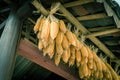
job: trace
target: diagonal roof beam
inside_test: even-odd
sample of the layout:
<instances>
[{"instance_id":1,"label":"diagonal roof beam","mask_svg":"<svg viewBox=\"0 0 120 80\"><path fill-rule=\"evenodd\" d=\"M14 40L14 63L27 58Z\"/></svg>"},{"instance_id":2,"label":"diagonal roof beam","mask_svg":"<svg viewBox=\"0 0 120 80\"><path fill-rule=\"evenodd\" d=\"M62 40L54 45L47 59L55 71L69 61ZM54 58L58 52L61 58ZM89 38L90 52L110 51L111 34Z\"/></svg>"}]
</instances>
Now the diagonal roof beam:
<instances>
[{"instance_id":1,"label":"diagonal roof beam","mask_svg":"<svg viewBox=\"0 0 120 80\"><path fill-rule=\"evenodd\" d=\"M84 34L89 34L90 33L78 20L65 8L64 7L61 3L59 11L63 13L65 15L66 19L67 19L73 24ZM113 54L101 41L95 37L90 37L89 39L100 49L108 56L112 59L116 58ZM40 3L36 0L35 0L31 3L39 10L40 10L41 13L47 16L49 13L42 5L41 3Z\"/></svg>"}]
</instances>

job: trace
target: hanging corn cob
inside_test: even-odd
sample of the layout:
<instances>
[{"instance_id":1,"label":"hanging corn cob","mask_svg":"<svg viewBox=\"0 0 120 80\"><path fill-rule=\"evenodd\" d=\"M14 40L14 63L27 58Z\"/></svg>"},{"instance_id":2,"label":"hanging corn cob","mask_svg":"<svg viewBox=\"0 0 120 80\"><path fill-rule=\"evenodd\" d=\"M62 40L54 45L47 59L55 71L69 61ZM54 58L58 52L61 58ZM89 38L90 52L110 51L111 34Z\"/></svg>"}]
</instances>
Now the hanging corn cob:
<instances>
[{"instance_id":1,"label":"hanging corn cob","mask_svg":"<svg viewBox=\"0 0 120 80\"><path fill-rule=\"evenodd\" d=\"M56 38L56 44L62 44L63 39L64 35L64 33L60 31L59 31Z\"/></svg>"},{"instance_id":2,"label":"hanging corn cob","mask_svg":"<svg viewBox=\"0 0 120 80\"><path fill-rule=\"evenodd\" d=\"M43 15L41 15L37 20L35 26L34 27L34 31L36 34L39 30L40 24L41 26L41 21L43 17Z\"/></svg>"},{"instance_id":3,"label":"hanging corn cob","mask_svg":"<svg viewBox=\"0 0 120 80\"><path fill-rule=\"evenodd\" d=\"M69 66L73 66L75 63L75 47L71 45L70 48L71 55L69 61Z\"/></svg>"},{"instance_id":4,"label":"hanging corn cob","mask_svg":"<svg viewBox=\"0 0 120 80\"><path fill-rule=\"evenodd\" d=\"M64 49L68 49L69 47L69 43L66 37L66 35L63 36L62 46Z\"/></svg>"},{"instance_id":5,"label":"hanging corn cob","mask_svg":"<svg viewBox=\"0 0 120 80\"><path fill-rule=\"evenodd\" d=\"M88 46L86 47L88 51L88 64L90 69L93 69L93 54L90 48Z\"/></svg>"},{"instance_id":6,"label":"hanging corn cob","mask_svg":"<svg viewBox=\"0 0 120 80\"><path fill-rule=\"evenodd\" d=\"M41 51L43 47L43 44L41 40L40 39L38 43L38 47Z\"/></svg>"},{"instance_id":7,"label":"hanging corn cob","mask_svg":"<svg viewBox=\"0 0 120 80\"><path fill-rule=\"evenodd\" d=\"M60 31L63 31L61 32L66 33L67 29L66 30L66 26L63 20L59 20L60 27Z\"/></svg>"},{"instance_id":8,"label":"hanging corn cob","mask_svg":"<svg viewBox=\"0 0 120 80\"><path fill-rule=\"evenodd\" d=\"M70 49L68 47L68 49L63 51L62 58L62 60L66 63L67 63L70 57L71 53L70 54Z\"/></svg>"},{"instance_id":9,"label":"hanging corn cob","mask_svg":"<svg viewBox=\"0 0 120 80\"><path fill-rule=\"evenodd\" d=\"M50 35L53 40L55 39L59 31L59 21L52 15L50 15L51 20L50 31Z\"/></svg>"},{"instance_id":10,"label":"hanging corn cob","mask_svg":"<svg viewBox=\"0 0 120 80\"><path fill-rule=\"evenodd\" d=\"M83 46L81 49L81 52L83 59L85 62L86 64L88 61L88 51L86 47L87 46Z\"/></svg>"},{"instance_id":11,"label":"hanging corn cob","mask_svg":"<svg viewBox=\"0 0 120 80\"><path fill-rule=\"evenodd\" d=\"M78 68L80 66L81 58L81 54L80 49L78 52L76 49L75 53L76 63Z\"/></svg>"},{"instance_id":12,"label":"hanging corn cob","mask_svg":"<svg viewBox=\"0 0 120 80\"><path fill-rule=\"evenodd\" d=\"M44 42L44 40L47 41L48 41L49 36L50 32L50 26L49 15L48 18L46 18L42 26L41 34L41 38Z\"/></svg>"}]
</instances>

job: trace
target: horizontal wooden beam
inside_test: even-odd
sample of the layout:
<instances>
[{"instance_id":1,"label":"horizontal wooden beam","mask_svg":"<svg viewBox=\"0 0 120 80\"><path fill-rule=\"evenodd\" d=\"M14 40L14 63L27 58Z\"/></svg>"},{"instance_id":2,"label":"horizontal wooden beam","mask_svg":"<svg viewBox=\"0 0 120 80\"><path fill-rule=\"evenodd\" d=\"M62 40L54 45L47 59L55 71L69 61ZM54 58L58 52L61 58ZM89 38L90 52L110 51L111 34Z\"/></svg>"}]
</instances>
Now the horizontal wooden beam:
<instances>
[{"instance_id":1,"label":"horizontal wooden beam","mask_svg":"<svg viewBox=\"0 0 120 80\"><path fill-rule=\"evenodd\" d=\"M80 21L87 20L97 19L102 18L106 18L108 16L104 13L101 13L97 14L89 15L78 17L76 18Z\"/></svg>"},{"instance_id":2,"label":"horizontal wooden beam","mask_svg":"<svg viewBox=\"0 0 120 80\"><path fill-rule=\"evenodd\" d=\"M37 46L34 45L34 44L27 40L21 40L17 51L18 54L26 58L39 65L57 74L63 77L68 80L79 80L79 77L77 72L75 68L71 67L68 67L68 65L64 64L59 63L61 64L58 66L55 65L53 60L51 60L46 56L44 57L42 53L37 47Z\"/></svg>"},{"instance_id":3,"label":"horizontal wooden beam","mask_svg":"<svg viewBox=\"0 0 120 80\"><path fill-rule=\"evenodd\" d=\"M85 4L96 1L94 0L77 0L79 1L70 2L63 5L63 6L67 8L70 7L81 5Z\"/></svg>"},{"instance_id":4,"label":"horizontal wooden beam","mask_svg":"<svg viewBox=\"0 0 120 80\"><path fill-rule=\"evenodd\" d=\"M65 8L64 7L61 3L59 11L63 13L64 14L66 19L68 19L71 23L75 25L75 27L77 27L83 34L87 34L90 33L77 19ZM90 37L89 39L100 49L108 56L113 59L114 58L116 58L112 52L99 40L95 37ZM50 13L42 6L41 2L40 4L37 0L34 0L32 3L39 11L45 15L48 15ZM43 10L43 11L42 12L42 10Z\"/></svg>"},{"instance_id":5,"label":"horizontal wooden beam","mask_svg":"<svg viewBox=\"0 0 120 80\"><path fill-rule=\"evenodd\" d=\"M91 33L86 36L88 38L92 36L99 36L103 35L110 34L117 32L120 32L120 29L111 29L107 30L98 32Z\"/></svg>"},{"instance_id":6,"label":"horizontal wooden beam","mask_svg":"<svg viewBox=\"0 0 120 80\"><path fill-rule=\"evenodd\" d=\"M116 27L112 26L105 26L103 27L99 27L91 28L87 29L91 32L101 31L114 28Z\"/></svg>"}]
</instances>

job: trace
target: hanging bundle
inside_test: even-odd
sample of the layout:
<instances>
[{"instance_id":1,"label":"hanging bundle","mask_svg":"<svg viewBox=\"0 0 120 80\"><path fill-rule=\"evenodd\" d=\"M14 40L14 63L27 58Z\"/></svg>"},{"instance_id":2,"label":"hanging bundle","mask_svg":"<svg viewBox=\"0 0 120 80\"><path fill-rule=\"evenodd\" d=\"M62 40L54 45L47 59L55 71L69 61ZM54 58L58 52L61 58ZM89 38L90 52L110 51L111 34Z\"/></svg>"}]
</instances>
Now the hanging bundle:
<instances>
[{"instance_id":1,"label":"hanging bundle","mask_svg":"<svg viewBox=\"0 0 120 80\"><path fill-rule=\"evenodd\" d=\"M117 75L114 71L110 66L110 65L102 61L96 54L97 53L96 50L92 50L90 46L89 48L84 42L85 38L82 34L80 39L79 37L80 33L77 28L76 30L75 27L73 33L71 30L72 25L69 22L66 28L66 26L65 22L62 20L57 19L53 14L56 13L59 8L60 4L61 3L57 3L53 5L52 6L49 15L46 17L42 15L38 18L35 25L33 30L37 35L38 40L39 38L38 44L38 48L43 51L43 54L44 56L47 55L51 58L50 59L54 58L54 61L57 66L58 66L61 60L65 63L68 63L70 67L71 66L76 65L78 68L78 70L80 78L88 80L119 80L118 76Z\"/></svg>"}]
</instances>

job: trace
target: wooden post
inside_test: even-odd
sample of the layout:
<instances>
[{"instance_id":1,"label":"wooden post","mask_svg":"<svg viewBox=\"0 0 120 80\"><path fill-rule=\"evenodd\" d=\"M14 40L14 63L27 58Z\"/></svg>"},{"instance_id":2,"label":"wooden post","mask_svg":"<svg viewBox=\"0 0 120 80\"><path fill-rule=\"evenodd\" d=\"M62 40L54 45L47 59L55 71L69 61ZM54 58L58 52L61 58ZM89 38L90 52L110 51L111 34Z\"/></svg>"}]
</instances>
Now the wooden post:
<instances>
[{"instance_id":1,"label":"wooden post","mask_svg":"<svg viewBox=\"0 0 120 80\"><path fill-rule=\"evenodd\" d=\"M21 17L25 16L25 19L28 14L28 11L30 14L30 9L28 9L28 6L24 5L19 9L18 10L17 12L15 9L12 10L8 18L3 32L0 39L0 80L11 80L11 78L13 71L15 61L16 51L17 46L21 30L22 26L21 28L21 23L22 23L24 18ZM23 13L20 13L21 12Z\"/></svg>"}]
</instances>

